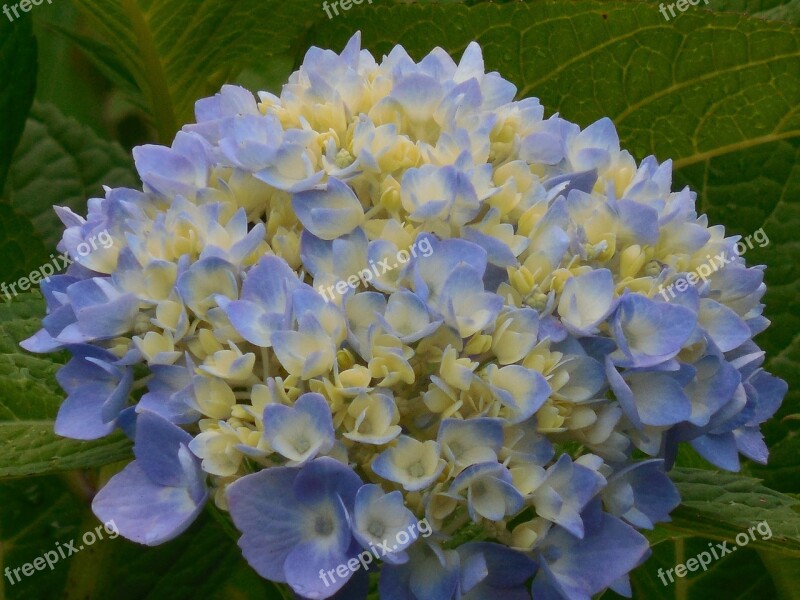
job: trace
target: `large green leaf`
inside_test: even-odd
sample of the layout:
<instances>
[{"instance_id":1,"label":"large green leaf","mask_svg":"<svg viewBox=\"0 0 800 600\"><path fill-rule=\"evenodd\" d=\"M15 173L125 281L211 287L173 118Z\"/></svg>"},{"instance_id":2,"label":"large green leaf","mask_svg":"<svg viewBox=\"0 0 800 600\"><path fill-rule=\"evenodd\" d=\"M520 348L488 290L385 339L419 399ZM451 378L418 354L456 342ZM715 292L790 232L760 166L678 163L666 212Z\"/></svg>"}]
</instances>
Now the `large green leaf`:
<instances>
[{"instance_id":1,"label":"large green leaf","mask_svg":"<svg viewBox=\"0 0 800 600\"><path fill-rule=\"evenodd\" d=\"M234 598L244 600L283 600L282 596L275 585L259 577L243 560L240 549L215 521L204 514L188 532L175 540L156 548L145 549L121 538L114 540L103 546L102 555L91 558L91 562L78 565L74 573L81 580L88 570L90 576L92 597L125 600L153 599ZM87 597L73 594L70 598Z\"/></svg>"},{"instance_id":2,"label":"large green leaf","mask_svg":"<svg viewBox=\"0 0 800 600\"><path fill-rule=\"evenodd\" d=\"M653 549L653 556L630 575L635 598L652 598L684 600L700 600L723 597L744 600L755 598L774 598L784 600L796 600L800 590L800 503L797 499L765 487L758 480L728 473L720 474L708 470L677 468L670 472L681 493L682 505L672 513L672 521L660 525L652 532L647 533ZM674 570L677 564L685 564L693 557L692 570L679 577ZM705 569L696 557L704 552ZM610 592L603 595L604 599L618 596Z\"/></svg>"},{"instance_id":3,"label":"large green leaf","mask_svg":"<svg viewBox=\"0 0 800 600\"><path fill-rule=\"evenodd\" d=\"M103 140L73 119L64 117L53 105L35 103L27 122L24 134L15 154L3 197L16 213L30 220L41 240L48 246L54 248L64 228L52 210L53 205L67 206L85 213L87 199L104 195L102 186L135 186L137 181L133 173L131 157L117 144Z\"/></svg>"},{"instance_id":4,"label":"large green leaf","mask_svg":"<svg viewBox=\"0 0 800 600\"><path fill-rule=\"evenodd\" d=\"M548 0L533 3L483 4L472 7L438 6L398 6L351 12L346 19L335 20L315 32L325 46L341 47L356 28L362 30L365 46L384 54L398 41L418 57L438 44L456 54L475 38L484 48L488 68L499 71L518 85L520 96L539 96L547 108L583 125L607 115L615 121L625 147L641 158L649 154L675 159L679 169L779 141L797 141L800 125L797 101L800 97L800 33L789 26L732 14L714 14L706 10L682 14L679 26L665 22L653 5L631 2L620 3L585 0L565 3Z\"/></svg>"},{"instance_id":5,"label":"large green leaf","mask_svg":"<svg viewBox=\"0 0 800 600\"><path fill-rule=\"evenodd\" d=\"M796 24L800 23L800 1L796 0L709 0L709 6L716 10L743 13L753 16L762 18L787 21Z\"/></svg>"},{"instance_id":6,"label":"large green leaf","mask_svg":"<svg viewBox=\"0 0 800 600\"><path fill-rule=\"evenodd\" d=\"M650 598L684 600L701 600L722 598L733 600L778 599L775 585L769 572L756 551L748 546L740 547L724 556L720 556L717 547L718 542L704 538L694 537L658 544L653 549L653 555L647 562L632 573L631 578L634 598ZM684 577L678 577L673 570L677 564L684 564L693 557L697 563L690 563L695 570L685 573ZM697 557L704 552L709 553L702 556L707 568L702 568ZM716 561L710 552L713 547L719 557Z\"/></svg>"},{"instance_id":7,"label":"large green leaf","mask_svg":"<svg viewBox=\"0 0 800 600\"><path fill-rule=\"evenodd\" d=\"M89 17L105 45L103 52L87 43L81 45L103 68L113 68L113 64L121 65L123 77L132 76L138 84L162 142L169 142L181 124L191 119L196 99L217 90L220 84L233 78L248 66L266 64L274 58L296 52L300 47L309 24L324 17L320 4L309 0L233 0L73 0ZM115 54L113 61L108 55L108 49Z\"/></svg>"},{"instance_id":8,"label":"large green leaf","mask_svg":"<svg viewBox=\"0 0 800 600\"><path fill-rule=\"evenodd\" d=\"M789 432L787 436L769 447L770 456L769 463L766 467L760 467L751 468L750 471L756 476L763 479L766 485L785 492L800 494L800 437L794 432ZM780 434L780 427L776 426L775 428Z\"/></svg>"},{"instance_id":9,"label":"large green leaf","mask_svg":"<svg viewBox=\"0 0 800 600\"><path fill-rule=\"evenodd\" d=\"M0 573L0 598L19 600L40 600L61 597L54 591L63 589L69 572L68 559L55 564L53 569L46 568L26 577L21 570L26 563L30 563L47 552L57 548L56 543L63 544L77 538L81 532L80 523L86 506L72 495L62 479L53 476L0 483L0 571L11 570L11 582L5 573Z\"/></svg>"},{"instance_id":10,"label":"large green leaf","mask_svg":"<svg viewBox=\"0 0 800 600\"><path fill-rule=\"evenodd\" d=\"M12 155L23 130L25 117L29 111L34 95L36 83L37 55L37 48L30 20L21 20L13 23L4 18L0 20L0 113L3 117L0 121L0 190L11 162Z\"/></svg>"},{"instance_id":11,"label":"large green leaf","mask_svg":"<svg viewBox=\"0 0 800 600\"><path fill-rule=\"evenodd\" d=\"M755 539L748 543L750 547L800 557L800 501L793 497L763 486L759 480L735 474L715 472L701 469L675 468L670 472L670 476L677 486L681 495L681 504L671 515L672 521L663 527L669 531L689 536L698 535L725 540L733 540L735 536L764 521L768 523L769 535L754 535Z\"/></svg>"},{"instance_id":12,"label":"large green leaf","mask_svg":"<svg viewBox=\"0 0 800 600\"><path fill-rule=\"evenodd\" d=\"M55 105L64 115L75 118L82 123L90 126L98 135L105 136L114 126L112 110L109 104L109 96L115 92L102 79L117 71L99 68L95 71L84 53L76 51L75 45L88 38L83 32L81 13L69 2L53 2L32 13L35 34L38 42L39 66L35 99L40 102ZM126 85L124 77L112 82L121 87ZM127 89L135 91L135 85L130 81Z\"/></svg>"},{"instance_id":13,"label":"large green leaf","mask_svg":"<svg viewBox=\"0 0 800 600\"><path fill-rule=\"evenodd\" d=\"M57 436L53 430L55 416L64 396L54 377L60 364L49 358L42 358L25 353L18 346L19 341L38 331L45 304L39 295L25 294L9 302L0 303L0 478L14 477L98 466L119 460L130 455L130 442L120 434L94 442L80 442Z\"/></svg>"},{"instance_id":14,"label":"large green leaf","mask_svg":"<svg viewBox=\"0 0 800 600\"><path fill-rule=\"evenodd\" d=\"M764 551L759 551L759 557L765 566L771 577L779 596L783 600L796 600L800 599L800 559L793 557L788 557L780 553Z\"/></svg>"},{"instance_id":15,"label":"large green leaf","mask_svg":"<svg viewBox=\"0 0 800 600\"><path fill-rule=\"evenodd\" d=\"M8 286L4 289L0 288L0 298L6 298L20 290L16 286L16 280L21 277L26 276L34 270L40 267L43 261L48 260L48 249L38 237L31 222L25 217L17 213L11 206L0 202L0 277L2 284ZM11 284L15 285L12 289Z\"/></svg>"}]
</instances>

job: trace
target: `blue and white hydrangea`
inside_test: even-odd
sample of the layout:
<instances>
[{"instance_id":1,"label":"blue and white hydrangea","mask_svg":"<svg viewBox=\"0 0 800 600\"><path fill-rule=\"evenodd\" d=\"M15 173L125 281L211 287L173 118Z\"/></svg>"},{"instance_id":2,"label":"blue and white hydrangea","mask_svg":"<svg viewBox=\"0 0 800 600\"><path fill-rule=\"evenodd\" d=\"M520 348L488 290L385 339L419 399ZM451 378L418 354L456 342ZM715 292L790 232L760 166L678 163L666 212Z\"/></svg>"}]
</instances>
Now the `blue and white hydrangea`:
<instances>
[{"instance_id":1,"label":"blue and white hydrangea","mask_svg":"<svg viewBox=\"0 0 800 600\"><path fill-rule=\"evenodd\" d=\"M124 537L153 545L182 534L209 499L231 515L244 556L262 577L289 585L300 598L365 597L367 572L335 570L425 519L429 535L407 536L370 569L383 597L394 600L587 598L609 587L625 593L628 573L648 557L648 543L640 531L667 519L681 499L666 473L683 441L717 467L736 471L740 455L763 464L768 455L758 427L778 410L787 385L762 369L764 354L751 339L769 324L762 314L763 267L749 267L734 253L737 239L696 213L694 191L671 191L671 163L647 158L637 165L606 118L584 129L544 110L536 98L515 101L516 87L495 73L486 73L479 45L470 43L458 64L439 47L417 63L398 45L379 64L354 35L341 54L313 47L278 96L230 86L196 104L197 123L184 126L170 147L144 145L133 151L143 190L107 189L104 198L91 199L86 219L63 207L57 210L66 228L60 250L68 251L102 228L113 238L114 248L41 284L48 308L40 331L22 344L32 352L70 351L73 357L57 376L67 395L56 421L57 433L77 439L98 439L120 428L135 440L135 458L97 494L92 508L104 522L113 519ZM670 299L658 291L722 251L732 259L702 283Z\"/></svg>"}]
</instances>

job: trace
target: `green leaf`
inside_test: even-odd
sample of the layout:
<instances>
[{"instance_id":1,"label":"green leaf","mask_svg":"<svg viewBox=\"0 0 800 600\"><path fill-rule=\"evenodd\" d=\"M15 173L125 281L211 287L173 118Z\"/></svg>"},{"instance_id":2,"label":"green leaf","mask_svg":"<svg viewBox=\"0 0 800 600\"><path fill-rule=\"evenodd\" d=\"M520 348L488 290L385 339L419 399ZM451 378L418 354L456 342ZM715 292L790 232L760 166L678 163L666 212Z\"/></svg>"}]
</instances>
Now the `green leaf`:
<instances>
[{"instance_id":1,"label":"green leaf","mask_svg":"<svg viewBox=\"0 0 800 600\"><path fill-rule=\"evenodd\" d=\"M778 597L782 600L796 600L800 599L800 559L784 556L778 553L763 551L759 551L759 556L770 574L778 592Z\"/></svg>"},{"instance_id":2,"label":"green leaf","mask_svg":"<svg viewBox=\"0 0 800 600\"><path fill-rule=\"evenodd\" d=\"M267 65L273 58L296 54L304 33L312 23L325 17L320 4L310 0L252 0L233 2L229 0L166 0L159 2L140 0L73 0L88 15L106 50L114 53L123 78L128 72L135 79L149 109L161 142L169 142L181 123L191 121L195 100L218 90L220 84L231 80L249 66ZM111 66L111 61L98 49L82 44L83 49L93 55L96 62Z\"/></svg>"},{"instance_id":3,"label":"green leaf","mask_svg":"<svg viewBox=\"0 0 800 600\"><path fill-rule=\"evenodd\" d=\"M44 2L40 7L32 11L28 18L33 18L34 34L37 39L39 65L35 101L56 105L64 115L72 117L93 128L96 133L104 136L109 117L109 109L97 110L104 104L107 91L105 83L86 58L76 51L72 41L66 37L56 34L52 28L54 24L63 29L78 32L81 28L81 15L70 2Z\"/></svg>"},{"instance_id":4,"label":"green leaf","mask_svg":"<svg viewBox=\"0 0 800 600\"><path fill-rule=\"evenodd\" d=\"M797 140L800 117L796 102L800 97L798 65L800 32L789 26L731 14L716 14L701 10L682 13L679 26L666 22L650 4L583 0L567 3L548 0L534 3L482 4L472 7L413 6L377 7L369 11L351 11L346 19L333 20L317 32L323 45L340 49L355 28L361 29L365 45L381 54L399 42L418 58L437 44L457 55L473 38L483 45L488 69L499 71L518 85L520 96L538 95L549 110L561 112L566 118L585 125L606 115L616 122L624 146L640 158L653 153L662 159L675 158L678 169L781 140Z\"/></svg>"},{"instance_id":5,"label":"green leaf","mask_svg":"<svg viewBox=\"0 0 800 600\"><path fill-rule=\"evenodd\" d=\"M37 571L31 576L25 577L21 570L22 566L49 551L56 549L56 542L62 543L71 541L79 536L81 519L86 507L73 496L60 478L52 476L14 481L0 481L0 571L11 569L13 585L4 573L0 573L0 598L7 597L16 600L38 600L58 597L53 591L64 588L69 568L66 561L59 561L52 570ZM15 579L14 568L20 580Z\"/></svg>"},{"instance_id":6,"label":"green leaf","mask_svg":"<svg viewBox=\"0 0 800 600\"><path fill-rule=\"evenodd\" d=\"M131 158L117 143L104 141L88 128L79 124L76 120L64 117L53 105L35 103L27 122L24 134L15 154L4 194L7 203L16 214L30 221L38 237L50 251L46 254L36 256L40 264L49 260L48 256L60 238L63 226L52 209L53 205L67 206L85 214L87 200L92 197L103 197L103 186L137 186L137 180L133 172Z\"/></svg>"},{"instance_id":7,"label":"green leaf","mask_svg":"<svg viewBox=\"0 0 800 600\"><path fill-rule=\"evenodd\" d=\"M38 330L44 310L44 303L39 295L27 294L8 302L0 303L0 478L16 477L104 465L130 456L130 443L121 433L93 442L81 442L60 437L53 432L54 420L64 396L54 377L60 365L49 358L42 358L25 353L18 347L18 343Z\"/></svg>"},{"instance_id":8,"label":"green leaf","mask_svg":"<svg viewBox=\"0 0 800 600\"><path fill-rule=\"evenodd\" d=\"M37 63L37 51L36 40L33 35L30 19L22 19L12 23L2 18L0 24L0 111L4 118L0 119L0 189L2 189L14 150L22 134L25 118L31 106L35 92Z\"/></svg>"},{"instance_id":9,"label":"green leaf","mask_svg":"<svg viewBox=\"0 0 800 600\"><path fill-rule=\"evenodd\" d=\"M752 474L763 479L767 486L789 493L800 494L800 437L793 432L783 439L769 447L770 457L768 466L764 467L758 466L751 469Z\"/></svg>"},{"instance_id":10,"label":"green leaf","mask_svg":"<svg viewBox=\"0 0 800 600\"><path fill-rule=\"evenodd\" d=\"M749 15L761 18L779 20L790 22L796 24L800 23L800 0L710 0L709 6L718 11L739 12L745 13Z\"/></svg>"},{"instance_id":11,"label":"green leaf","mask_svg":"<svg viewBox=\"0 0 800 600\"><path fill-rule=\"evenodd\" d=\"M75 579L90 582L82 592L91 592L91 598L114 598L118 600L215 598L223 599L284 600L277 586L261 578L246 564L236 543L230 539L216 522L204 513L196 523L184 534L172 541L154 548L143 548L120 537L104 543L94 555L77 556L71 572ZM87 598L87 593L79 596L73 592L68 598Z\"/></svg>"},{"instance_id":12,"label":"green leaf","mask_svg":"<svg viewBox=\"0 0 800 600\"><path fill-rule=\"evenodd\" d=\"M759 480L735 474L714 472L700 469L676 468L670 472L670 477L676 484L681 495L682 503L672 514L672 522L662 525L666 530L692 536L698 535L721 540L734 540L737 534L746 534L750 528L764 521L768 523L769 534L752 533L749 547L800 557L800 501L793 497L763 486Z\"/></svg>"},{"instance_id":13,"label":"green leaf","mask_svg":"<svg viewBox=\"0 0 800 600\"><path fill-rule=\"evenodd\" d=\"M74 44L93 62L99 71L115 85L126 93L132 103L141 108L145 107L144 99L136 85L136 80L120 61L115 53L109 48L93 38L75 31L71 28L62 26L57 23L46 21L42 24L45 28L61 35Z\"/></svg>"},{"instance_id":14,"label":"green leaf","mask_svg":"<svg viewBox=\"0 0 800 600\"><path fill-rule=\"evenodd\" d=\"M13 423L0 422L0 478L10 478L101 466L105 464L123 459L131 455L131 442L121 433L117 433L107 438L94 442L80 442L58 437L53 432L53 420L41 422L22 421Z\"/></svg>"},{"instance_id":15,"label":"green leaf","mask_svg":"<svg viewBox=\"0 0 800 600\"><path fill-rule=\"evenodd\" d=\"M3 285L15 285L18 278L25 276L39 267L48 255L48 250L38 237L30 221L25 217L19 214L10 206L0 202L0 280ZM0 289L0 300L20 291L18 287Z\"/></svg>"},{"instance_id":16,"label":"green leaf","mask_svg":"<svg viewBox=\"0 0 800 600\"><path fill-rule=\"evenodd\" d=\"M669 473L678 486L682 497L682 505L672 513L672 522L659 524L654 531L646 533L653 550L653 556L630 575L635 598L674 598L678 600L701 600L720 597L744 600L755 598L775 598L795 600L800 587L797 583L797 568L800 564L800 503L797 499L765 487L757 480L739 475L715 473L707 470L676 468ZM674 572L678 563L694 568L681 578ZM729 552L723 553L720 544L724 541ZM602 598L617 598L617 594L607 593ZM703 552L704 569L697 557Z\"/></svg>"},{"instance_id":17,"label":"green leaf","mask_svg":"<svg viewBox=\"0 0 800 600\"><path fill-rule=\"evenodd\" d=\"M709 543L716 550L716 542L704 538L694 537L656 545L651 558L631 574L631 580L634 598L649 598L685 600L702 600L722 598L728 600L777 599L776 588L768 570L759 558L759 553L750 547L740 547L735 551L714 560ZM677 564L686 564L689 559L696 559L691 565L695 570L686 572L684 577L678 577L674 570ZM698 555L704 552L703 559L707 564L705 569L699 564ZM603 596L604 600L608 597L619 597L611 594Z\"/></svg>"}]
</instances>

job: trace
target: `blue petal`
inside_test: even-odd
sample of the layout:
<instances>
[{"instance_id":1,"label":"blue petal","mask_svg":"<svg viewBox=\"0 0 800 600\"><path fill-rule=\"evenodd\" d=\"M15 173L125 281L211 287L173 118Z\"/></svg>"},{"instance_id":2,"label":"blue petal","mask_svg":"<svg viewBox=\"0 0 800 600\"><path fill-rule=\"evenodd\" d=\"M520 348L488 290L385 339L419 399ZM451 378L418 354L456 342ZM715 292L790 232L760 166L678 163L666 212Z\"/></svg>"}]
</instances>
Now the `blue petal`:
<instances>
[{"instance_id":1,"label":"blue petal","mask_svg":"<svg viewBox=\"0 0 800 600\"><path fill-rule=\"evenodd\" d=\"M217 257L209 257L196 262L186 271L180 275L177 281L176 288L186 306L199 316L204 316L208 310L218 304L216 297L220 295L229 298L235 298L238 294L238 283L236 275L237 269L225 260Z\"/></svg>"},{"instance_id":2,"label":"blue petal","mask_svg":"<svg viewBox=\"0 0 800 600\"><path fill-rule=\"evenodd\" d=\"M293 488L299 469L286 467L273 467L243 477L228 486L227 493L230 514L236 526L243 533L238 543L246 560L261 576L272 581L285 582L284 563L288 555L303 539L302 525L306 506L301 499L295 497Z\"/></svg>"},{"instance_id":3,"label":"blue petal","mask_svg":"<svg viewBox=\"0 0 800 600\"><path fill-rule=\"evenodd\" d=\"M466 338L483 329L495 320L503 306L503 299L498 295L488 292L484 292L483 282L478 272L468 265L460 265L450 273L442 289L439 304L440 311L443 315L446 323L458 331L461 337Z\"/></svg>"},{"instance_id":4,"label":"blue petal","mask_svg":"<svg viewBox=\"0 0 800 600\"><path fill-rule=\"evenodd\" d=\"M413 264L415 290L422 300L427 300L429 296L436 297L444 283L445 279L442 275L451 273L459 264L464 263L475 269L481 278L486 270L487 260L487 254L484 249L473 243L458 239L450 239L439 242L434 236L427 236L426 238L432 248L431 254L427 256L417 256Z\"/></svg>"},{"instance_id":5,"label":"blue petal","mask_svg":"<svg viewBox=\"0 0 800 600\"><path fill-rule=\"evenodd\" d=\"M620 299L614 320L614 334L620 350L611 355L616 364L621 366L644 367L652 366L666 361L676 356L695 329L697 319L696 315L684 307L664 302L656 302L640 294L627 293Z\"/></svg>"},{"instance_id":6,"label":"blue petal","mask_svg":"<svg viewBox=\"0 0 800 600\"><path fill-rule=\"evenodd\" d=\"M634 244L647 245L656 245L659 238L659 231L658 212L653 208L642 203L629 200L620 200L614 205L619 215L621 228L617 235L618 239L618 248L621 241L625 246Z\"/></svg>"},{"instance_id":7,"label":"blue petal","mask_svg":"<svg viewBox=\"0 0 800 600\"><path fill-rule=\"evenodd\" d=\"M196 422L201 415L189 406L185 400L186 394L190 392L192 380L192 373L190 368L176 365L154 365L150 367L153 377L148 383L148 392L144 394L136 406L137 412L148 411L153 412L178 425L183 425Z\"/></svg>"},{"instance_id":8,"label":"blue petal","mask_svg":"<svg viewBox=\"0 0 800 600\"><path fill-rule=\"evenodd\" d=\"M188 445L192 438L187 432L154 413L143 412L137 417L136 436L134 451L138 465L151 481L159 485L176 487L185 486L189 480L186 469L192 466L182 464L179 454L180 448ZM199 460L194 470L199 471Z\"/></svg>"},{"instance_id":9,"label":"blue petal","mask_svg":"<svg viewBox=\"0 0 800 600\"><path fill-rule=\"evenodd\" d=\"M349 529L341 529L341 536L335 536L328 543L317 539L301 542L290 551L284 563L284 572L288 584L301 597L311 599L322 599L331 597L343 587L352 577L353 573L349 568L345 577L336 576L327 586L321 575L321 571L335 570L338 566L347 564L348 560L355 557L360 549L351 541ZM341 506L336 515L338 521L346 520L346 513Z\"/></svg>"},{"instance_id":10,"label":"blue petal","mask_svg":"<svg viewBox=\"0 0 800 600\"><path fill-rule=\"evenodd\" d=\"M757 427L743 427L733 432L735 437L738 451L743 455L752 460L761 464L766 464L768 459L769 451L764 441L764 436Z\"/></svg>"},{"instance_id":11,"label":"blue petal","mask_svg":"<svg viewBox=\"0 0 800 600\"><path fill-rule=\"evenodd\" d=\"M396 540L400 531L410 532L417 522L416 516L404 505L404 499L402 493L396 490L387 494L379 485L369 484L360 488L356 497L353 522L354 526L354 536L364 549L392 539ZM406 536L408 541L404 544L398 543L391 546L392 551L381 558L384 562L395 564L406 562L409 558L404 551L416 540L418 536ZM377 533L372 530L372 526L376 520L380 526L381 532Z\"/></svg>"},{"instance_id":12,"label":"blue petal","mask_svg":"<svg viewBox=\"0 0 800 600\"><path fill-rule=\"evenodd\" d=\"M519 262L510 248L501 240L471 227L463 227L462 232L463 238L468 241L477 244L486 250L489 262L500 267L519 267Z\"/></svg>"},{"instance_id":13,"label":"blue petal","mask_svg":"<svg viewBox=\"0 0 800 600\"><path fill-rule=\"evenodd\" d=\"M718 435L709 434L698 437L690 441L693 448L704 458L714 466L733 472L738 472L740 469L738 450L734 433L730 432Z\"/></svg>"},{"instance_id":14,"label":"blue petal","mask_svg":"<svg viewBox=\"0 0 800 600\"><path fill-rule=\"evenodd\" d=\"M567 279L559 301L558 310L563 323L571 333L581 336L595 333L597 325L607 318L615 307L614 294L615 285L610 271L606 269L596 269L585 274Z\"/></svg>"},{"instance_id":15,"label":"blue petal","mask_svg":"<svg viewBox=\"0 0 800 600\"><path fill-rule=\"evenodd\" d=\"M788 383L763 371L760 371L749 379L748 386L752 388L753 392L757 397L755 412L751 420L748 424L754 425L762 423L772 416L780 406L782 401L788 390Z\"/></svg>"},{"instance_id":16,"label":"blue petal","mask_svg":"<svg viewBox=\"0 0 800 600\"><path fill-rule=\"evenodd\" d=\"M110 364L117 359L105 350L91 346L81 346L72 360L56 374L57 382L70 394L60 407L55 426L56 434L77 439L87 440L101 438L114 430L117 418L127 402L133 379L133 371L126 367L119 368Z\"/></svg>"},{"instance_id":17,"label":"blue petal","mask_svg":"<svg viewBox=\"0 0 800 600\"><path fill-rule=\"evenodd\" d=\"M292 407L279 404L270 404L265 407L263 417L264 435L274 449L291 459L296 455L304 455L302 462L312 460L319 453L328 452L333 446L335 440L333 423L329 406L323 395L316 393L305 393L299 397ZM307 445L307 449L293 449L289 452L281 446L285 443L292 443L285 436L301 435L303 442Z\"/></svg>"},{"instance_id":18,"label":"blue petal","mask_svg":"<svg viewBox=\"0 0 800 600\"><path fill-rule=\"evenodd\" d=\"M614 474L609 480L609 484L603 491L603 499L607 506L613 507L618 506L620 511L609 508L609 512L626 520L637 528L653 529L656 523L669 520L669 513L680 504L680 496L676 487L665 472L662 459L655 459L637 462ZM620 505L613 500L621 486L627 486L632 493L632 503L628 506Z\"/></svg>"},{"instance_id":19,"label":"blue petal","mask_svg":"<svg viewBox=\"0 0 800 600\"><path fill-rule=\"evenodd\" d=\"M489 598L501 600L523 600L531 598L527 590L523 587L529 578L533 576L537 568L536 564L531 558L520 552L499 544L487 542L469 542L458 547L458 552L465 569L470 558L477 555L482 556L488 572L476 587L463 596L463 600L480 600L484 598Z\"/></svg>"},{"instance_id":20,"label":"blue petal","mask_svg":"<svg viewBox=\"0 0 800 600\"><path fill-rule=\"evenodd\" d=\"M428 543L415 545L410 552L410 560L402 565L386 565L382 566L379 586L380 598L388 600L454 600L457 596L460 560L456 551L433 548Z\"/></svg>"},{"instance_id":21,"label":"blue petal","mask_svg":"<svg viewBox=\"0 0 800 600\"><path fill-rule=\"evenodd\" d=\"M137 461L133 461L111 479L98 493L93 500L92 509L99 519L106 523L113 522L124 537L142 544L153 546L175 538L186 530L200 513L207 497L193 498L189 489L180 487L167 487L159 485L149 479Z\"/></svg>"},{"instance_id":22,"label":"blue petal","mask_svg":"<svg viewBox=\"0 0 800 600\"><path fill-rule=\"evenodd\" d=\"M304 467L300 472L294 484L294 491L297 496L307 501L321 500L334 494L341 498L347 510L352 510L354 505L357 492L362 483L359 477L352 469L338 461L328 457L322 457L316 459Z\"/></svg>"},{"instance_id":23,"label":"blue petal","mask_svg":"<svg viewBox=\"0 0 800 600\"><path fill-rule=\"evenodd\" d=\"M582 514L586 525L584 538L578 539L562 528L555 528L550 531L541 547L542 567L535 578L532 591L535 598L566 598L570 600L590 600L592 595L601 591L637 566L649 550L649 544L643 536L620 520L600 511L595 507L590 507ZM555 590L561 595L554 595Z\"/></svg>"},{"instance_id":24,"label":"blue petal","mask_svg":"<svg viewBox=\"0 0 800 600\"><path fill-rule=\"evenodd\" d=\"M708 424L712 416L728 403L733 396L741 381L739 373L727 362L714 356L707 356L695 363L696 377L686 386L685 391L691 402L692 406L690 421L693 425L704 426Z\"/></svg>"},{"instance_id":25,"label":"blue petal","mask_svg":"<svg viewBox=\"0 0 800 600\"><path fill-rule=\"evenodd\" d=\"M305 228L314 235L324 240L332 240L351 232L362 223L364 216L363 208L355 194L349 186L335 178L330 178L324 190L309 190L294 194L292 201L292 206L298 218Z\"/></svg>"},{"instance_id":26,"label":"blue petal","mask_svg":"<svg viewBox=\"0 0 800 600\"><path fill-rule=\"evenodd\" d=\"M700 302L700 308L698 314L699 325L704 328L713 341L722 352L728 352L738 347L751 337L750 329L741 317L728 307L708 298L702 298Z\"/></svg>"}]
</instances>

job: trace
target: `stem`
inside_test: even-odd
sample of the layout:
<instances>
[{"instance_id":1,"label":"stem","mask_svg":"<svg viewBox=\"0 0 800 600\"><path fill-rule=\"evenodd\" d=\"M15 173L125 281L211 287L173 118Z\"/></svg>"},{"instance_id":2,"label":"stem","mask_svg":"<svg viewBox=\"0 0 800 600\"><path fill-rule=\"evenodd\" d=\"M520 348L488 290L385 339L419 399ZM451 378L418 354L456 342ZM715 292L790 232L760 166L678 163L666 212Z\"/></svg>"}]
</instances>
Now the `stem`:
<instances>
[{"instance_id":1,"label":"stem","mask_svg":"<svg viewBox=\"0 0 800 600\"><path fill-rule=\"evenodd\" d=\"M4 551L3 544L2 540L0 540L0 574L4 569ZM3 577L0 581L0 600L5 600L6 597L5 592L5 578Z\"/></svg>"},{"instance_id":2,"label":"stem","mask_svg":"<svg viewBox=\"0 0 800 600\"><path fill-rule=\"evenodd\" d=\"M122 7L130 21L137 41L143 64L143 75L144 81L139 82L143 92L149 92L155 128L157 132L159 141L163 144L169 144L178 128L174 110L173 103L163 66L158 56L154 40L147 22L136 0L122 0Z\"/></svg>"},{"instance_id":3,"label":"stem","mask_svg":"<svg viewBox=\"0 0 800 600\"><path fill-rule=\"evenodd\" d=\"M676 580L675 586L675 597L678 599L683 600L687 598L687 579L678 577ZM685 541L683 537L675 541L676 552L675 550L676 558L676 564L685 564Z\"/></svg>"},{"instance_id":4,"label":"stem","mask_svg":"<svg viewBox=\"0 0 800 600\"><path fill-rule=\"evenodd\" d=\"M105 566L108 556L113 549L113 544L103 536L90 545L82 546L79 552L75 557L70 559L67 579L70 583L64 591L64 599L69 600L77 600L94 597L98 586L106 572ZM99 522L96 516L87 508L80 527L80 532L90 532L94 531Z\"/></svg>"},{"instance_id":5,"label":"stem","mask_svg":"<svg viewBox=\"0 0 800 600\"><path fill-rule=\"evenodd\" d=\"M131 391L134 391L142 388L146 386L153 377L153 375L149 375L136 381L132 384Z\"/></svg>"},{"instance_id":6,"label":"stem","mask_svg":"<svg viewBox=\"0 0 800 600\"><path fill-rule=\"evenodd\" d=\"M365 221L372 219L375 215L380 214L385 208L383 204L377 204L370 209L365 215Z\"/></svg>"},{"instance_id":7,"label":"stem","mask_svg":"<svg viewBox=\"0 0 800 600\"><path fill-rule=\"evenodd\" d=\"M230 538L235 542L239 542L240 534L226 515L214 504L213 500L210 500L206 506L206 510L225 533Z\"/></svg>"},{"instance_id":8,"label":"stem","mask_svg":"<svg viewBox=\"0 0 800 600\"><path fill-rule=\"evenodd\" d=\"M269 349L261 347L260 352L261 350L262 370L263 378L265 385L271 375Z\"/></svg>"}]
</instances>

